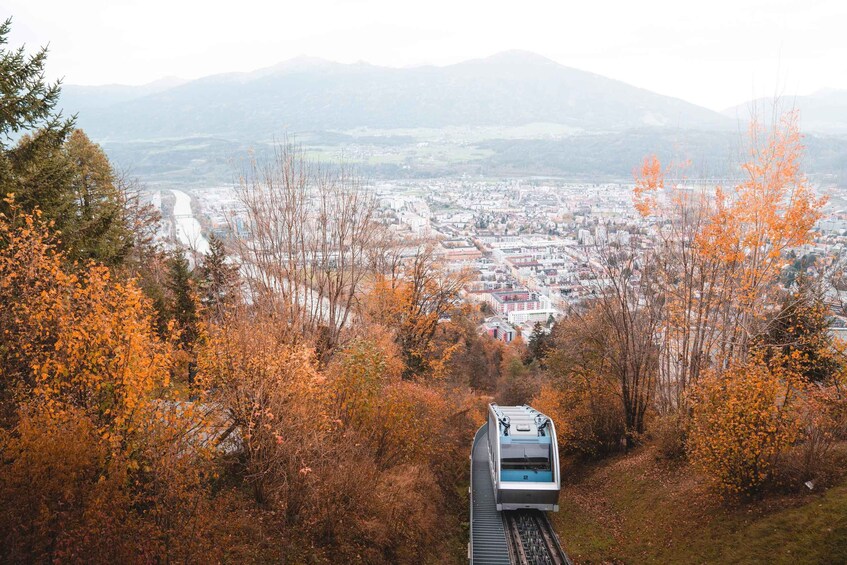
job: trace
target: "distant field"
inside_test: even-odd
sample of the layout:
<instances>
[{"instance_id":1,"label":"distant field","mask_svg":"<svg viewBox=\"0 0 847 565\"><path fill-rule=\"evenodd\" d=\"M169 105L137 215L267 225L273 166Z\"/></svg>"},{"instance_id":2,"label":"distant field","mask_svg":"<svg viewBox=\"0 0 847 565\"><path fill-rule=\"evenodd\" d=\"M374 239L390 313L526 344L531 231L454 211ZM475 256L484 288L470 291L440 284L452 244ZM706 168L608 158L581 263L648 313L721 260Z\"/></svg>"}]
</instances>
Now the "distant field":
<instances>
[{"instance_id":1,"label":"distant field","mask_svg":"<svg viewBox=\"0 0 847 565\"><path fill-rule=\"evenodd\" d=\"M406 137L422 141L477 142L492 139L536 139L564 137L581 133L581 129L563 124L551 123L533 123L520 126L449 126L442 128L398 128L394 129L360 128L351 129L340 133L356 138L367 137Z\"/></svg>"},{"instance_id":2,"label":"distant field","mask_svg":"<svg viewBox=\"0 0 847 565\"><path fill-rule=\"evenodd\" d=\"M354 145L341 148L334 146L306 146L305 151L307 157L319 162L338 162L342 160L348 163L370 165L390 164L414 166L424 163L456 164L470 161L486 159L493 156L495 152L489 149L481 149L474 146L423 142L419 144L399 146Z\"/></svg>"},{"instance_id":3,"label":"distant field","mask_svg":"<svg viewBox=\"0 0 847 565\"><path fill-rule=\"evenodd\" d=\"M622 132L585 134L565 126L550 124L531 124L519 127L460 127L399 129L377 129L361 128L342 132L322 131L294 133L287 139L303 147L309 158L322 163L336 163L342 160L356 167L364 176L374 178L447 177L467 174L486 177L516 177L545 176L614 181L631 180L633 171L647 154L655 154L665 163L690 161L694 176L730 176L737 173L740 158L737 135L724 132L670 132L647 128ZM206 137L128 142L104 142L104 149L116 164L146 182L192 185L229 182L251 154L261 160L272 156L275 143L286 138L283 134L278 140L268 139L253 141ZM844 187L847 174L847 139L832 138L824 142L809 135L805 140L807 147L804 163L809 177Z\"/></svg>"}]
</instances>

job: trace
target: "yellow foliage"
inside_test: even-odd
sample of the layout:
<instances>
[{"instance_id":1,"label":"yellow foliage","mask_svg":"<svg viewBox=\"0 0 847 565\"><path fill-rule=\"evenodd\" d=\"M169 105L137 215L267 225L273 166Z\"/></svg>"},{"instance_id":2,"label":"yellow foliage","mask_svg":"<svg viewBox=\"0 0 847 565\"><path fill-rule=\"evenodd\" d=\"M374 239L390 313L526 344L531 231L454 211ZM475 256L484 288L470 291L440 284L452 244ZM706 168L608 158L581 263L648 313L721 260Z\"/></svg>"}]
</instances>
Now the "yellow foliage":
<instances>
[{"instance_id":1,"label":"yellow foliage","mask_svg":"<svg viewBox=\"0 0 847 565\"><path fill-rule=\"evenodd\" d=\"M695 391L692 404L694 416L689 437L689 449L692 461L706 473L720 490L734 494L752 494L760 490L772 475L778 460L800 435L800 420L796 409L798 390L796 377L788 373L780 374L770 371L764 360L754 357L747 362L738 362L722 373L715 373L703 378Z\"/></svg>"},{"instance_id":2,"label":"yellow foliage","mask_svg":"<svg viewBox=\"0 0 847 565\"><path fill-rule=\"evenodd\" d=\"M0 302L6 305L3 314L3 366L20 401L34 400L46 411L59 416L69 405L83 410L96 422L99 433L116 447L145 419L153 393L168 385L169 347L158 339L152 330L149 305L135 284L114 282L106 268L90 265L73 274L66 271L63 258L50 241L48 229L34 214L0 220L0 239L5 243L0 255Z\"/></svg>"},{"instance_id":3,"label":"yellow foliage","mask_svg":"<svg viewBox=\"0 0 847 565\"><path fill-rule=\"evenodd\" d=\"M434 245L425 246L413 257L388 274L376 274L368 292L362 299L361 312L363 321L368 324L392 329L404 363L403 378L429 376L443 379L449 359L455 348L437 351L434 340L439 323L457 305L460 291L466 279L466 273L451 273L444 270L434 255Z\"/></svg>"}]
</instances>

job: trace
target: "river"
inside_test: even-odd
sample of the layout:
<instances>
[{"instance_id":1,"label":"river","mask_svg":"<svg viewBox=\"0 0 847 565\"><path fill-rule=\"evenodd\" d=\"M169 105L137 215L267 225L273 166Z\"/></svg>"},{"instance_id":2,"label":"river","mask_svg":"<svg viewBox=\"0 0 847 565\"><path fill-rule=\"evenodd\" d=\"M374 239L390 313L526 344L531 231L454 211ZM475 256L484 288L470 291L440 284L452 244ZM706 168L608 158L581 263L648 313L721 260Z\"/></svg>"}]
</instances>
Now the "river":
<instances>
[{"instance_id":1,"label":"river","mask_svg":"<svg viewBox=\"0 0 847 565\"><path fill-rule=\"evenodd\" d=\"M176 236L181 243L193 251L203 254L209 253L209 244L201 232L201 226L198 220L194 217L192 209L190 196L185 192L175 189L170 189L176 199L173 213L175 222Z\"/></svg>"}]
</instances>

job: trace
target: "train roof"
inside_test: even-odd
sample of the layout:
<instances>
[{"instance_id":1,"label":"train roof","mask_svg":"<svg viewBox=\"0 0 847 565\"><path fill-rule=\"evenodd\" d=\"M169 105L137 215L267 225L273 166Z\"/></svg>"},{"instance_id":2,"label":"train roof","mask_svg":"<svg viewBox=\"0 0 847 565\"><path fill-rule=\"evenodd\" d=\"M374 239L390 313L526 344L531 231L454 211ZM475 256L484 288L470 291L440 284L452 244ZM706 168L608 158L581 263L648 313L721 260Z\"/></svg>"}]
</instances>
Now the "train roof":
<instances>
[{"instance_id":1,"label":"train roof","mask_svg":"<svg viewBox=\"0 0 847 565\"><path fill-rule=\"evenodd\" d=\"M524 438L535 438L549 435L549 418L545 415L527 405L517 406L500 406L496 404L489 405L499 421L498 432L501 437Z\"/></svg>"}]
</instances>

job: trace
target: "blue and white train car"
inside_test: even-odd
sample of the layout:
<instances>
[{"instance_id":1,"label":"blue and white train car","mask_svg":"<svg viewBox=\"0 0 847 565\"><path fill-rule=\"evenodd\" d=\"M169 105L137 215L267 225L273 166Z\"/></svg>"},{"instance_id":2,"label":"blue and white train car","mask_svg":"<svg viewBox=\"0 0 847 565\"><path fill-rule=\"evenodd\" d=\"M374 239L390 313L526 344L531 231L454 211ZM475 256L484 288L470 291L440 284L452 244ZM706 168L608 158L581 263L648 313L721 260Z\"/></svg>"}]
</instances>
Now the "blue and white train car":
<instances>
[{"instance_id":1,"label":"blue and white train car","mask_svg":"<svg viewBox=\"0 0 847 565\"><path fill-rule=\"evenodd\" d=\"M558 511L558 501L561 483L555 426L550 418L528 406L501 406L489 404L488 430L489 448L489 467L491 472L497 510L537 509L544 511Z\"/></svg>"}]
</instances>

